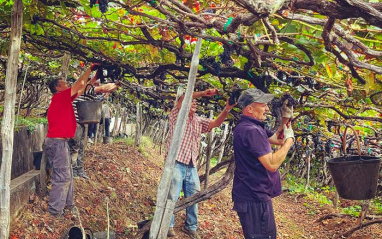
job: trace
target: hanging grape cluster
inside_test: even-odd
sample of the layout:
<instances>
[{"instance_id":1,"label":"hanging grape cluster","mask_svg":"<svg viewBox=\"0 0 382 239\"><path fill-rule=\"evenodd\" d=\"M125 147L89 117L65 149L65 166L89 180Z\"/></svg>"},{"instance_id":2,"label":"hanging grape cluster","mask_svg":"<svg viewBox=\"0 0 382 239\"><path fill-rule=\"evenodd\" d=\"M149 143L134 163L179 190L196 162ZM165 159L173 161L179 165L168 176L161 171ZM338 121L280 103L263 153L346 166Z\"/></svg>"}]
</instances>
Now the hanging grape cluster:
<instances>
[{"instance_id":1,"label":"hanging grape cluster","mask_svg":"<svg viewBox=\"0 0 382 239\"><path fill-rule=\"evenodd\" d=\"M232 53L233 53L233 49L232 48L225 45L224 46L224 50L222 54L220 54L221 64L222 62L225 66L229 67L233 65L234 63L234 62L231 57Z\"/></svg>"},{"instance_id":2,"label":"hanging grape cluster","mask_svg":"<svg viewBox=\"0 0 382 239\"><path fill-rule=\"evenodd\" d=\"M277 79L287 83L287 84L292 86L305 85L312 89L318 90L322 88L322 85L311 77L300 77L299 78L300 74L294 71L289 74L288 74L283 71L278 71L276 74Z\"/></svg>"},{"instance_id":3,"label":"hanging grape cluster","mask_svg":"<svg viewBox=\"0 0 382 239\"><path fill-rule=\"evenodd\" d=\"M220 75L221 67L221 66L220 62L216 62L216 61L215 57L211 56L211 57L204 58L200 60L200 64L204 69L208 69L208 67L212 67L214 70L215 75L218 76Z\"/></svg>"},{"instance_id":4,"label":"hanging grape cluster","mask_svg":"<svg viewBox=\"0 0 382 239\"><path fill-rule=\"evenodd\" d=\"M102 13L106 13L107 12L108 4L108 0L90 0L90 7L92 8L93 6L98 4L99 9Z\"/></svg>"},{"instance_id":5,"label":"hanging grape cluster","mask_svg":"<svg viewBox=\"0 0 382 239\"><path fill-rule=\"evenodd\" d=\"M121 68L119 66L115 65L99 65L97 69L97 74L102 84L103 83L104 83L106 78L108 78L112 80L114 83L114 81L119 79L125 72L122 72Z\"/></svg>"}]
</instances>

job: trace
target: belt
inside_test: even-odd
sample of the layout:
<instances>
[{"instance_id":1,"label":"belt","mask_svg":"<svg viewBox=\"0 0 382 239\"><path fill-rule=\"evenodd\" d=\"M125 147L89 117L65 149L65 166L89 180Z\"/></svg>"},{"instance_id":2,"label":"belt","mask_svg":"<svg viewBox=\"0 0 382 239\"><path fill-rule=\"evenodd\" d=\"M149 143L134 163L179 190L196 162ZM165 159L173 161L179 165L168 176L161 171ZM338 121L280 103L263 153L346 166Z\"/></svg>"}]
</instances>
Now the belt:
<instances>
[{"instance_id":1,"label":"belt","mask_svg":"<svg viewBox=\"0 0 382 239\"><path fill-rule=\"evenodd\" d=\"M71 139L72 138L49 138L52 139L56 139L63 140L67 141Z\"/></svg>"}]
</instances>

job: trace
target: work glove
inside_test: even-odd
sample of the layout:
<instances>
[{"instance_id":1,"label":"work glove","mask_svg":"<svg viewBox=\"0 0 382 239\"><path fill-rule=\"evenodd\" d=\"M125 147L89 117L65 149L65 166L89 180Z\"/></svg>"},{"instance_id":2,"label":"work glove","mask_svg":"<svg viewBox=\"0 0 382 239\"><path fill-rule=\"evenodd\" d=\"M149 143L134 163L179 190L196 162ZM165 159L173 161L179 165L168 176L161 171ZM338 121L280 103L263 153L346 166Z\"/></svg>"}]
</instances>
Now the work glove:
<instances>
[{"instance_id":1,"label":"work glove","mask_svg":"<svg viewBox=\"0 0 382 239\"><path fill-rule=\"evenodd\" d=\"M288 100L289 99L285 100L282 106L282 117L285 118L289 118L289 119L293 117L293 105L289 106L288 105Z\"/></svg>"},{"instance_id":2,"label":"work glove","mask_svg":"<svg viewBox=\"0 0 382 239\"><path fill-rule=\"evenodd\" d=\"M284 124L283 135L284 133L283 143L283 145L288 138L293 138L293 141L295 141L294 134L294 132L291 126L292 125L286 126L289 124L285 125Z\"/></svg>"}]
</instances>

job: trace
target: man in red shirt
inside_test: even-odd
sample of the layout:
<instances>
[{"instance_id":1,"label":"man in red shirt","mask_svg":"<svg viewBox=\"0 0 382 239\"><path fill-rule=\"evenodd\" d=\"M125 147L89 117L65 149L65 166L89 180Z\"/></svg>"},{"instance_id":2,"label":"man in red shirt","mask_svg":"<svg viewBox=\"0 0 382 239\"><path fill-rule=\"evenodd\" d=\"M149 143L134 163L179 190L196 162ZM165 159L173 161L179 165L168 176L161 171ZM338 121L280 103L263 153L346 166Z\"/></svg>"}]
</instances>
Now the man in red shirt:
<instances>
[{"instance_id":1,"label":"man in red shirt","mask_svg":"<svg viewBox=\"0 0 382 239\"><path fill-rule=\"evenodd\" d=\"M198 156L201 134L208 132L213 128L218 127L222 124L228 115L229 111L237 104L229 105L228 100L224 109L217 118L213 120L196 115L196 101L193 100L188 117L184 136L182 140L180 150L176 159L168 198L177 201L182 189L185 197L190 197L198 191L200 191L200 183L197 171L197 164L196 160ZM197 204L196 204L186 208L186 221L182 229L190 238L196 239L200 238L197 232L197 221L198 211ZM181 96L169 115L169 122L170 128L167 146L166 158L170 146L176 121L183 101L184 96ZM217 89L209 89L207 90L193 93L193 99L199 98L205 96L213 96L217 94ZM174 215L172 217L167 237L171 237L175 236L174 228Z\"/></svg>"},{"instance_id":2,"label":"man in red shirt","mask_svg":"<svg viewBox=\"0 0 382 239\"><path fill-rule=\"evenodd\" d=\"M69 151L68 140L74 136L76 129L76 122L72 102L78 95L82 94L87 80L91 72L96 69L98 65L94 64L86 70L82 76L70 87L63 79L56 79L49 83L49 88L53 95L47 114L48 124L48 132L44 144L44 150L52 170L51 180L52 186L50 191L48 207L48 212L53 215L57 216L62 215L65 206L69 208L73 207L73 178L70 153Z\"/></svg>"}]
</instances>

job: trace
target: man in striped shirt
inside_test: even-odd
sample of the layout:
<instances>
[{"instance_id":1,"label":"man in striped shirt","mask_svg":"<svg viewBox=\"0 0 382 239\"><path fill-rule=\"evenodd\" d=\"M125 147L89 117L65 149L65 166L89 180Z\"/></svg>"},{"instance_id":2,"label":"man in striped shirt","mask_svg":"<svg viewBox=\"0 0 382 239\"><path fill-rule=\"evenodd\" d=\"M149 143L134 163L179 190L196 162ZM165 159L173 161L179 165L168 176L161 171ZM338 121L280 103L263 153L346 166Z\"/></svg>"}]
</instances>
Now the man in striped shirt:
<instances>
[{"instance_id":1,"label":"man in striped shirt","mask_svg":"<svg viewBox=\"0 0 382 239\"><path fill-rule=\"evenodd\" d=\"M76 98L72 103L77 124L77 129L74 137L69 142L70 149L72 161L73 173L73 177L81 177L87 179L89 179L84 169L83 156L84 158L84 140L86 132L85 133L85 128L84 124L80 124L78 115L77 104L78 102L89 101L89 100L102 101L105 99L105 94L108 94L118 89L119 84L115 83L108 83L100 86L94 87L91 85L98 80L98 72L88 83L85 89L86 90L85 94L81 95L82 96ZM91 87L88 87L90 83Z\"/></svg>"},{"instance_id":2,"label":"man in striped shirt","mask_svg":"<svg viewBox=\"0 0 382 239\"><path fill-rule=\"evenodd\" d=\"M184 136L181 143L181 147L175 162L172 180L169 192L168 198L177 201L182 189L185 197L190 197L198 191L200 191L200 183L197 171L197 164L196 160L198 156L201 134L208 132L213 128L220 126L226 118L229 112L236 104L229 105L228 100L224 109L217 118L213 120L196 115L196 99L205 96L209 97L217 94L217 89L209 89L207 90L193 93L193 99L188 117ZM197 231L197 217L198 211L197 204L196 204L186 208L186 221L182 229L190 238L197 239L199 238ZM167 145L166 158L170 146L177 117L183 102L184 96L181 96L169 115L169 120L170 130ZM168 233L168 237L172 237L175 236L174 228L174 215L173 215L170 223L170 227Z\"/></svg>"}]
</instances>

